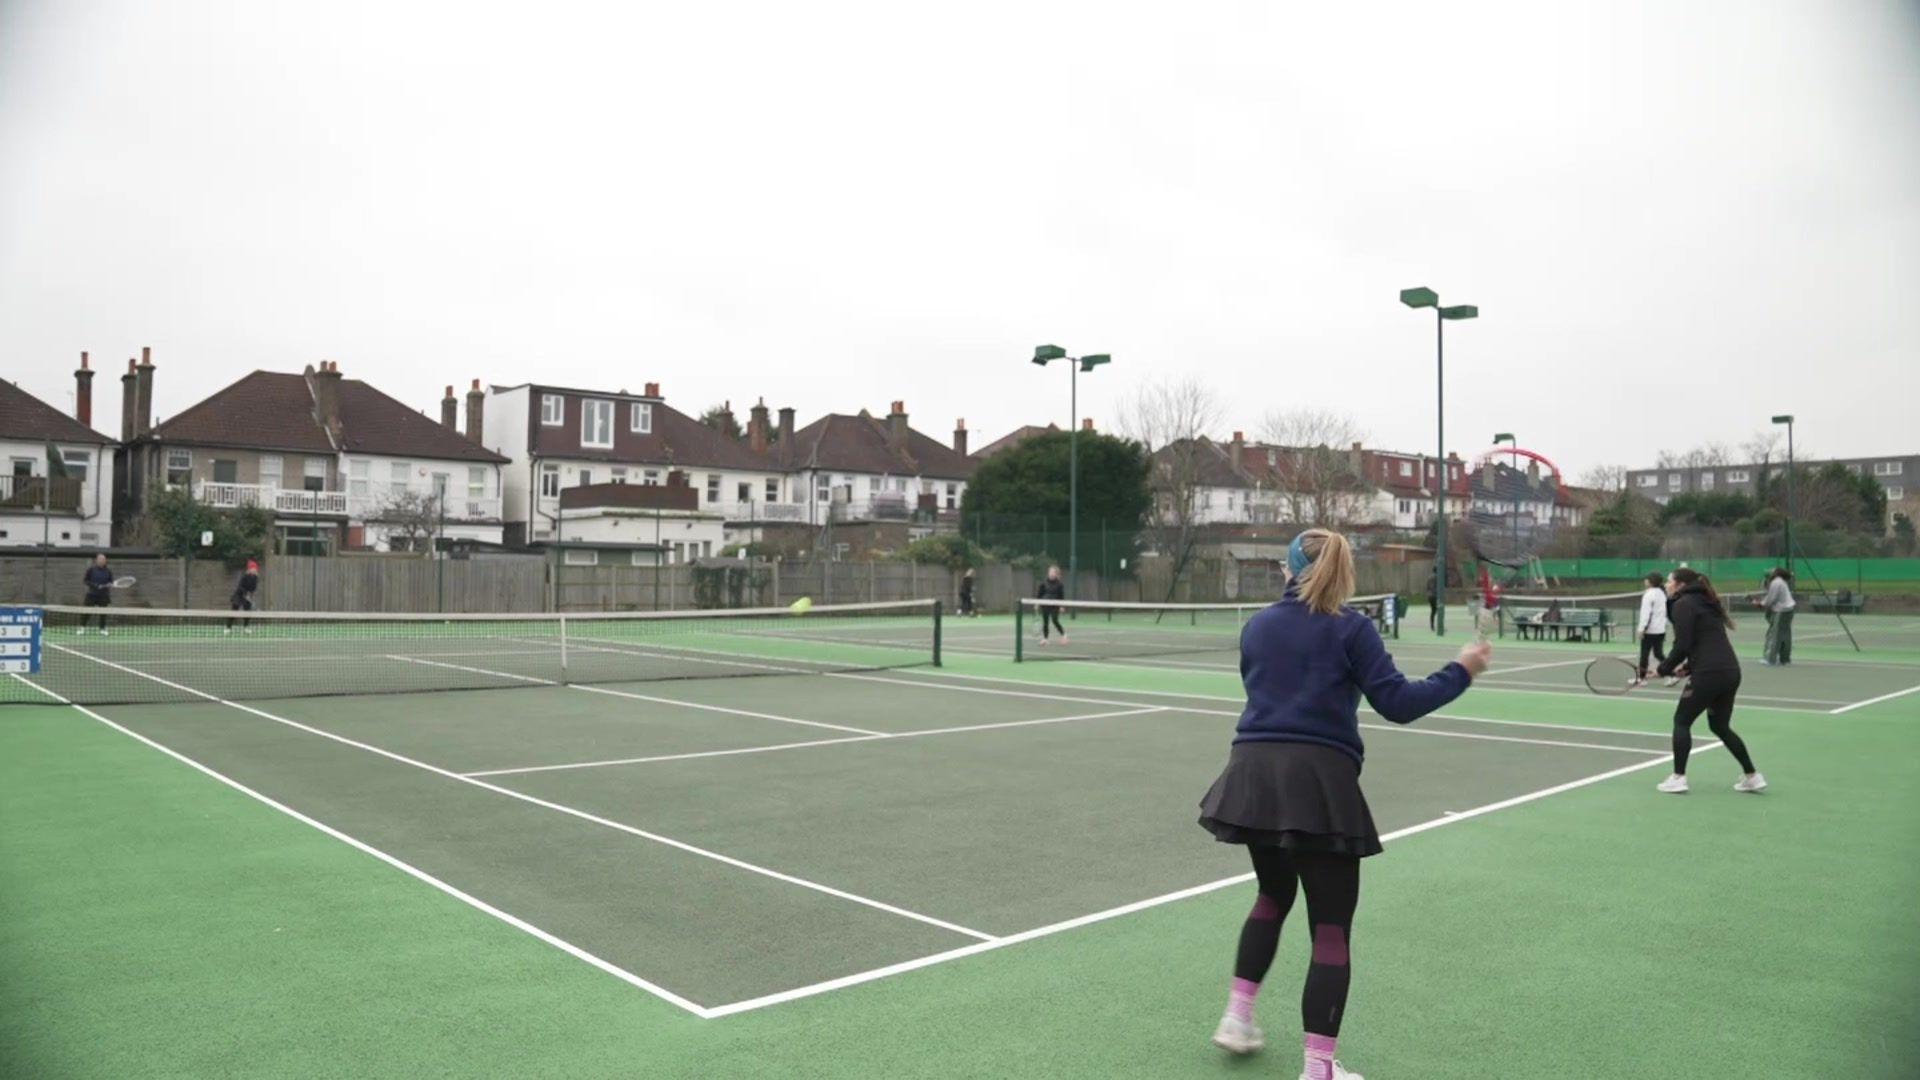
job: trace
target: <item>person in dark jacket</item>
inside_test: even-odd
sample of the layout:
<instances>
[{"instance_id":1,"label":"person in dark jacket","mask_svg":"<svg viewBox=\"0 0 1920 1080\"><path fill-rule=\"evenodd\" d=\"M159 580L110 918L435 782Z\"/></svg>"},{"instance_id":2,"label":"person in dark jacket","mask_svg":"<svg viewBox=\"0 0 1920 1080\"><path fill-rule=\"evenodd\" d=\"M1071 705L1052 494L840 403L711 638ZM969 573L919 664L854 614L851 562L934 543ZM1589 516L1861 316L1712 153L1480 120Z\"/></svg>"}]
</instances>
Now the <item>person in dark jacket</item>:
<instances>
[{"instance_id":1,"label":"person in dark jacket","mask_svg":"<svg viewBox=\"0 0 1920 1080\"><path fill-rule=\"evenodd\" d=\"M1440 606L1440 601L1437 574L1427 577L1427 602L1429 606L1429 631L1437 631Z\"/></svg>"},{"instance_id":2,"label":"person in dark jacket","mask_svg":"<svg viewBox=\"0 0 1920 1080\"><path fill-rule=\"evenodd\" d=\"M976 616L974 591L975 581L974 570L970 567L964 571L959 586L959 614L963 616Z\"/></svg>"},{"instance_id":3,"label":"person in dark jacket","mask_svg":"<svg viewBox=\"0 0 1920 1080\"><path fill-rule=\"evenodd\" d=\"M86 590L84 600L85 606L105 609L111 605L112 589L115 575L108 565L107 555L99 552L83 575L83 582ZM98 630L103 635L109 634L106 612L102 610L98 617ZM76 633L84 634L86 628L84 618Z\"/></svg>"},{"instance_id":4,"label":"person in dark jacket","mask_svg":"<svg viewBox=\"0 0 1920 1080\"><path fill-rule=\"evenodd\" d=\"M1060 617L1061 607L1051 604L1041 604L1040 608L1042 645L1048 641L1049 626L1059 633L1059 639L1062 644L1068 643L1068 638ZM1065 598L1065 587L1058 565L1048 567L1047 575L1038 586L1037 597L1043 600L1061 600Z\"/></svg>"},{"instance_id":5,"label":"person in dark jacket","mask_svg":"<svg viewBox=\"0 0 1920 1080\"><path fill-rule=\"evenodd\" d=\"M255 598L259 585L259 564L250 558L246 563L243 571L236 581L235 587L230 597L230 610L250 612L255 609ZM250 634L252 630L250 619L242 619L244 631ZM230 617L226 622L225 633L231 633L235 620Z\"/></svg>"},{"instance_id":6,"label":"person in dark jacket","mask_svg":"<svg viewBox=\"0 0 1920 1080\"><path fill-rule=\"evenodd\" d=\"M1677 794L1689 791L1686 773L1692 742L1691 727L1703 712L1708 715L1710 730L1738 761L1743 775L1733 788L1740 792L1760 792L1768 783L1754 766L1745 743L1731 727L1731 716L1742 676L1737 656L1727 634L1734 623L1707 576L1684 566L1670 573L1666 589L1672 601L1668 616L1675 636L1670 654L1660 665L1659 674L1667 677L1684 671L1690 676L1674 713L1672 740L1674 760L1674 773L1657 787L1660 792Z\"/></svg>"},{"instance_id":7,"label":"person in dark jacket","mask_svg":"<svg viewBox=\"0 0 1920 1080\"><path fill-rule=\"evenodd\" d=\"M1305 893L1312 945L1302 1004L1307 1077L1319 1080L1354 1077L1332 1059L1349 986L1349 942L1359 886L1359 860L1383 850L1358 780L1365 754L1356 715L1362 697L1389 722L1408 724L1458 698L1489 664L1492 647L1482 640L1465 646L1455 659L1424 680L1410 681L1397 669L1370 617L1344 605L1356 588L1352 550L1343 535L1315 528L1296 537L1289 552L1290 582L1282 600L1252 616L1242 630L1240 667L1246 697L1227 765L1200 804L1199 823L1221 842L1247 845L1258 882L1258 895L1241 931L1227 1010L1213 1036L1214 1043L1234 1053L1252 1053L1265 1044L1252 1018L1254 1001L1276 952L1283 922L1299 890Z\"/></svg>"}]
</instances>

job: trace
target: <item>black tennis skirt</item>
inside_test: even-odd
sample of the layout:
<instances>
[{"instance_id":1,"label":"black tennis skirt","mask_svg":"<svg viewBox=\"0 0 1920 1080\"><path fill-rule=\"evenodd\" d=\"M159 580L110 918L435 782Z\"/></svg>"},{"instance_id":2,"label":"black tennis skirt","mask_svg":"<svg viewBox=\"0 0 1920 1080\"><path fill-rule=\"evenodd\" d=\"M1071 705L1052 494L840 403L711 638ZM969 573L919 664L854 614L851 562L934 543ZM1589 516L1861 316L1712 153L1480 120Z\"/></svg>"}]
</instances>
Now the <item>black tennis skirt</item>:
<instances>
[{"instance_id":1,"label":"black tennis skirt","mask_svg":"<svg viewBox=\"0 0 1920 1080\"><path fill-rule=\"evenodd\" d=\"M1368 857L1384 850L1359 783L1359 764L1344 751L1314 743L1290 742L1246 742L1233 745L1228 764L1201 801L1199 824L1221 842L1257 846L1275 846L1294 851Z\"/></svg>"}]
</instances>

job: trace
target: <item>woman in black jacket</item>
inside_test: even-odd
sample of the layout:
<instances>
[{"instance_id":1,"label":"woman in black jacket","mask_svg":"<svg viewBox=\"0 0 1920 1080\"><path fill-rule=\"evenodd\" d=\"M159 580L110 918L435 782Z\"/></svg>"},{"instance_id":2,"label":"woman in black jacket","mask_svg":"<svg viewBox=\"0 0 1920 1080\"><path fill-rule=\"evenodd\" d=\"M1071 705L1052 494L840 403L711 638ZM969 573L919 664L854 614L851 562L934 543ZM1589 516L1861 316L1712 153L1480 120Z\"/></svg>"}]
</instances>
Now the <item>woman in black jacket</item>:
<instances>
[{"instance_id":1,"label":"woman in black jacket","mask_svg":"<svg viewBox=\"0 0 1920 1080\"><path fill-rule=\"evenodd\" d=\"M1685 566L1670 573L1666 588L1672 602L1668 615L1674 630L1673 650L1659 668L1660 675L1671 676L1685 669L1689 676L1674 715L1673 740L1674 774L1657 786L1660 792L1677 794L1689 791L1686 770L1691 747L1691 726L1703 712L1708 715L1710 730L1737 759L1744 775L1733 787L1739 792L1760 792L1768 783L1755 768L1743 739L1731 728L1731 716L1741 680L1740 664L1726 633L1733 622L1707 576Z\"/></svg>"}]
</instances>

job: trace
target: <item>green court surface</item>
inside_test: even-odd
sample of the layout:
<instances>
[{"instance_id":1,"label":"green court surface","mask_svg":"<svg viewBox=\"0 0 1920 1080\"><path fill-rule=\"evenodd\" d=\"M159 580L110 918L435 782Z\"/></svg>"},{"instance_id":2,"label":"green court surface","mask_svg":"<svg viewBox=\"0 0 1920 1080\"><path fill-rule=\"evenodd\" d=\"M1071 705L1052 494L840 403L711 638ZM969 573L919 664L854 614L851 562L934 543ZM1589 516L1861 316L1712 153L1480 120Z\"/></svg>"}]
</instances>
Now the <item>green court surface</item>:
<instances>
[{"instance_id":1,"label":"green court surface","mask_svg":"<svg viewBox=\"0 0 1920 1080\"><path fill-rule=\"evenodd\" d=\"M1217 648L1114 660L1012 661L1011 619L946 620L943 665L790 673L813 650L884 651L876 641L752 643L763 669L740 677L568 684L455 641L430 656L351 646L329 670L348 690L376 685L384 663L499 673L498 688L280 698L168 695L128 705L0 707L0 1071L9 1076L1288 1077L1297 1074L1297 994L1306 948L1291 925L1259 1009L1271 1047L1251 1060L1229 1060L1206 1042L1224 1001L1237 928L1252 897L1242 850L1215 843L1195 825L1195 803L1223 762L1239 705L1232 653ZM1854 653L1828 616L1802 619L1792 667L1748 666L1737 723L1774 787L1762 796L1735 795L1733 765L1700 725L1690 796L1660 796L1674 690L1600 699L1581 686L1584 662L1628 645L1497 641L1496 669L1443 713L1402 729L1364 711L1365 785L1389 850L1366 863L1342 1058L1370 1077L1913 1076L1920 1067L1920 764L1920 617L1850 618L1867 651ZM260 639L203 642L161 677L189 688L224 686L221 661L276 649L264 627ZM1452 656L1468 622L1436 641L1420 614L1389 647L1417 675ZM111 659L117 681L150 684L135 637L66 647ZM1742 653L1757 652L1756 616L1741 622Z\"/></svg>"}]
</instances>

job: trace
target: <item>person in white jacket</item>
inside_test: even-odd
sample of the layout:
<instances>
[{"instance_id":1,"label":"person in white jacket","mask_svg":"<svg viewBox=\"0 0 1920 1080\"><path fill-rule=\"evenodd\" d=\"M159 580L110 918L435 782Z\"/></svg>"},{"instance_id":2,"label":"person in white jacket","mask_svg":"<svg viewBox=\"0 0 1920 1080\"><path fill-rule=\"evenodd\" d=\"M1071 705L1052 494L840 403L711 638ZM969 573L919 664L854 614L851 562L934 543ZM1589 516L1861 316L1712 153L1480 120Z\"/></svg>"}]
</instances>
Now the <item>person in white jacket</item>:
<instances>
[{"instance_id":1,"label":"person in white jacket","mask_svg":"<svg viewBox=\"0 0 1920 1080\"><path fill-rule=\"evenodd\" d=\"M1770 572L1762 602L1768 624L1765 637L1763 663L1769 667L1791 664L1792 638L1792 623L1797 605L1791 589L1793 578L1791 570L1785 567L1779 567Z\"/></svg>"},{"instance_id":2,"label":"person in white jacket","mask_svg":"<svg viewBox=\"0 0 1920 1080\"><path fill-rule=\"evenodd\" d=\"M1664 642L1668 627L1668 598L1660 573L1650 573L1645 580L1647 587L1641 597L1635 632L1639 642L1639 682L1646 682L1652 670L1649 664L1649 658L1664 664L1665 659ZM1673 686L1678 678L1670 677L1665 680L1665 685Z\"/></svg>"}]
</instances>

